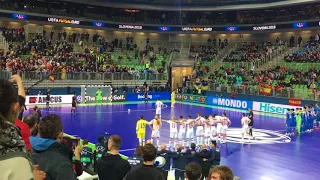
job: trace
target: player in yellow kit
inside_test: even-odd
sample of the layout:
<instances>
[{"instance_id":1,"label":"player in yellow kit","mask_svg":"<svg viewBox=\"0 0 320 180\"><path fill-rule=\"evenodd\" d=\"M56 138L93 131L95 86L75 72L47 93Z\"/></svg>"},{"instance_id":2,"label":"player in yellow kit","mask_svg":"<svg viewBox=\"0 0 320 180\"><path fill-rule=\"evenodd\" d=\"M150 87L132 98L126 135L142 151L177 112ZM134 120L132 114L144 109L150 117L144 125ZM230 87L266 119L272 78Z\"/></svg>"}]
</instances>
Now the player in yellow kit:
<instances>
[{"instance_id":1,"label":"player in yellow kit","mask_svg":"<svg viewBox=\"0 0 320 180\"><path fill-rule=\"evenodd\" d=\"M150 126L148 121L144 120L144 116L142 114L140 117L140 120L137 121L136 128L137 137L139 140L139 145L141 146L145 145L145 139L146 131L146 127L148 124L151 130L152 128Z\"/></svg>"},{"instance_id":2,"label":"player in yellow kit","mask_svg":"<svg viewBox=\"0 0 320 180\"><path fill-rule=\"evenodd\" d=\"M174 108L175 100L175 91L172 91L171 96L171 107Z\"/></svg>"}]
</instances>

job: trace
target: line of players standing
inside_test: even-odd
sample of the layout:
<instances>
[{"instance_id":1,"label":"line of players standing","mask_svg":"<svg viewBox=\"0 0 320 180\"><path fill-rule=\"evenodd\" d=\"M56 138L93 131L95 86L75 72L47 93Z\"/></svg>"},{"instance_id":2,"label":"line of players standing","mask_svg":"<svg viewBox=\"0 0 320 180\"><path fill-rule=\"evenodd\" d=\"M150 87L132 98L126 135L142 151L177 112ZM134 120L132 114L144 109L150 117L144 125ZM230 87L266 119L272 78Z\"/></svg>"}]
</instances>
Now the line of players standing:
<instances>
[{"instance_id":1,"label":"line of players standing","mask_svg":"<svg viewBox=\"0 0 320 180\"><path fill-rule=\"evenodd\" d=\"M320 116L320 109L319 104L316 104L316 106L314 109L313 105L309 105L302 108L291 109L287 109L285 115L286 131L286 135L290 135L290 136L294 135L297 130L298 135L299 134L307 132L312 132L314 128L314 127L319 128ZM316 125L314 125L315 120L316 121Z\"/></svg>"}]
</instances>

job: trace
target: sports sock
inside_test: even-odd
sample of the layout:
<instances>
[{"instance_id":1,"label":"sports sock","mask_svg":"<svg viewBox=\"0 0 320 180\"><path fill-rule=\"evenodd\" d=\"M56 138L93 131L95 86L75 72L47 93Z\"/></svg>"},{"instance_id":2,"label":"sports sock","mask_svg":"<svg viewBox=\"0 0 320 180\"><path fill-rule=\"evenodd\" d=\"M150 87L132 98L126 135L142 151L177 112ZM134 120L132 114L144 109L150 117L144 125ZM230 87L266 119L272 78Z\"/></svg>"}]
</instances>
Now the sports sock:
<instances>
[{"instance_id":1,"label":"sports sock","mask_svg":"<svg viewBox=\"0 0 320 180\"><path fill-rule=\"evenodd\" d=\"M151 144L153 144L153 138L151 138Z\"/></svg>"},{"instance_id":2,"label":"sports sock","mask_svg":"<svg viewBox=\"0 0 320 180\"><path fill-rule=\"evenodd\" d=\"M143 139L139 138L139 145L142 146L142 140Z\"/></svg>"},{"instance_id":3,"label":"sports sock","mask_svg":"<svg viewBox=\"0 0 320 180\"><path fill-rule=\"evenodd\" d=\"M158 138L156 142L157 144L155 145L159 146L159 140Z\"/></svg>"},{"instance_id":4,"label":"sports sock","mask_svg":"<svg viewBox=\"0 0 320 180\"><path fill-rule=\"evenodd\" d=\"M143 147L145 144L145 138L143 138L142 141Z\"/></svg>"},{"instance_id":5,"label":"sports sock","mask_svg":"<svg viewBox=\"0 0 320 180\"><path fill-rule=\"evenodd\" d=\"M176 146L176 141L174 141L173 148L177 147Z\"/></svg>"}]
</instances>

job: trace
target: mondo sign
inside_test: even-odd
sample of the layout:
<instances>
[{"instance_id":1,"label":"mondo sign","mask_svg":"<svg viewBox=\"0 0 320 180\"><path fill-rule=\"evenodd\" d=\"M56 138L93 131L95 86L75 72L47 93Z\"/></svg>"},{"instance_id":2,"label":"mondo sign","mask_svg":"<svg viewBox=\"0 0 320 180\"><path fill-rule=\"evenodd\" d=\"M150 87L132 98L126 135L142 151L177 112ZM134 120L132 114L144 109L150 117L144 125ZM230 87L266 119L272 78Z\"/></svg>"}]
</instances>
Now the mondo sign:
<instances>
[{"instance_id":1,"label":"mondo sign","mask_svg":"<svg viewBox=\"0 0 320 180\"><path fill-rule=\"evenodd\" d=\"M216 105L221 106L229 107L233 108L244 109L252 108L252 101L247 101L232 99L218 98L214 97L210 96L212 97L208 97L208 104Z\"/></svg>"},{"instance_id":2,"label":"mondo sign","mask_svg":"<svg viewBox=\"0 0 320 180\"><path fill-rule=\"evenodd\" d=\"M70 104L72 103L72 99L73 95L52 95L51 94L49 103L52 104ZM26 105L37 105L46 104L47 100L45 95L41 95L39 96L26 96Z\"/></svg>"}]
</instances>

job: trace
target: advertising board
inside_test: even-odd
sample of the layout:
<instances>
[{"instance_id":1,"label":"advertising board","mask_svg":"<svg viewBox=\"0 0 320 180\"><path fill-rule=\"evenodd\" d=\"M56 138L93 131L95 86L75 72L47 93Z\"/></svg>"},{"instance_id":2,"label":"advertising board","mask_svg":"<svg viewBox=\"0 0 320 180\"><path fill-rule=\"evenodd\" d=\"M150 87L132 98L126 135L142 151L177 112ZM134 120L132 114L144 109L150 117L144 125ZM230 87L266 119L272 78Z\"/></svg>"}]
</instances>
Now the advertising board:
<instances>
[{"instance_id":1,"label":"advertising board","mask_svg":"<svg viewBox=\"0 0 320 180\"><path fill-rule=\"evenodd\" d=\"M162 100L169 100L171 97L171 93L169 92L153 92L148 94L148 100L157 100L159 98ZM129 101L143 101L145 99L144 94L132 93L127 93L126 96L126 100Z\"/></svg>"},{"instance_id":2,"label":"advertising board","mask_svg":"<svg viewBox=\"0 0 320 180\"><path fill-rule=\"evenodd\" d=\"M255 102L254 100L253 104L253 108L251 108L255 111L265 112L279 114L285 114L287 108L293 109L300 107L298 106L287 105L277 104L261 102Z\"/></svg>"},{"instance_id":3,"label":"advertising board","mask_svg":"<svg viewBox=\"0 0 320 180\"><path fill-rule=\"evenodd\" d=\"M50 98L50 104L70 104L72 103L72 99L73 95L51 95ZM26 96L26 105L37 105L46 104L46 95L37 95L33 96Z\"/></svg>"},{"instance_id":4,"label":"advertising board","mask_svg":"<svg viewBox=\"0 0 320 180\"><path fill-rule=\"evenodd\" d=\"M207 101L207 96L196 95L190 94L176 94L176 100L179 101L193 102L196 103L206 103Z\"/></svg>"},{"instance_id":5,"label":"advertising board","mask_svg":"<svg viewBox=\"0 0 320 180\"><path fill-rule=\"evenodd\" d=\"M220 98L212 96L209 96L207 102L207 103L211 105L215 105L227 107L233 108L244 109L252 108L253 104L253 102L252 101L248 101L232 99Z\"/></svg>"}]
</instances>

